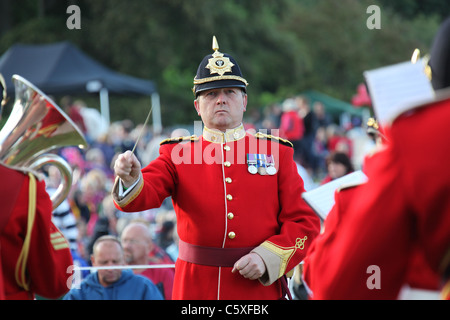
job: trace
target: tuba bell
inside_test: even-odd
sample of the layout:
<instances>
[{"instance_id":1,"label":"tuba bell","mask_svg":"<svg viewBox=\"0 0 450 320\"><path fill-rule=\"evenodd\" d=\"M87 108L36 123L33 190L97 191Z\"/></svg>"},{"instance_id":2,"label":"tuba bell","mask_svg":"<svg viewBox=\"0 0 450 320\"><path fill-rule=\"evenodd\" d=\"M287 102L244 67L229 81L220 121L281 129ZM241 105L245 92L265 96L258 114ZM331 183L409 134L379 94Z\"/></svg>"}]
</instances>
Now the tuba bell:
<instances>
[{"instance_id":1,"label":"tuba bell","mask_svg":"<svg viewBox=\"0 0 450 320\"><path fill-rule=\"evenodd\" d=\"M15 87L15 101L10 115L0 132L0 162L14 168L37 171L45 165L53 165L59 170L61 177L61 183L51 198L54 210L68 196L72 183L72 170L69 164L60 156L46 152L59 148L69 146L87 147L87 143L81 131L65 113L47 96L32 84L21 76L13 75L12 79Z\"/></svg>"}]
</instances>

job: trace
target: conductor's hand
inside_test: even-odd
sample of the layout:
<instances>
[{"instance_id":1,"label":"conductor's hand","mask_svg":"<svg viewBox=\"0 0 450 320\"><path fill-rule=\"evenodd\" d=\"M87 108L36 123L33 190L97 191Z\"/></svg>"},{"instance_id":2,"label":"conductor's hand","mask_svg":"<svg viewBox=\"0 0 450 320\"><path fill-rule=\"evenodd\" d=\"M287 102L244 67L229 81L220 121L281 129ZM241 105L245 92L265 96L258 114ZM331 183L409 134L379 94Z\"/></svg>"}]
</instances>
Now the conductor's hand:
<instances>
[{"instance_id":1,"label":"conductor's hand","mask_svg":"<svg viewBox=\"0 0 450 320\"><path fill-rule=\"evenodd\" d=\"M120 154L116 160L114 166L114 170L115 174L121 179L123 183L126 188L130 187L138 179L141 170L141 166L139 161L135 155L129 150L124 153Z\"/></svg>"},{"instance_id":2,"label":"conductor's hand","mask_svg":"<svg viewBox=\"0 0 450 320\"><path fill-rule=\"evenodd\" d=\"M232 271L234 274L237 270L244 277L251 280L255 280L261 277L266 271L266 267L264 262L258 254L254 253L249 253L238 260L234 265Z\"/></svg>"}]
</instances>

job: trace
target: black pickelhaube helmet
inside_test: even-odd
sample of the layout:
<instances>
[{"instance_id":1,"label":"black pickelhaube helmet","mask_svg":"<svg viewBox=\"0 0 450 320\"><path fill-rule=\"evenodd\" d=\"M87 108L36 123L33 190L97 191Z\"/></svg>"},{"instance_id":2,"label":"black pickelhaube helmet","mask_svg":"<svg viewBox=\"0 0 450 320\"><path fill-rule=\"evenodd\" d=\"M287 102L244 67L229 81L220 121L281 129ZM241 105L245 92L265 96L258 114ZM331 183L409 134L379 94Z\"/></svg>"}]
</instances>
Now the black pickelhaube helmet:
<instances>
[{"instance_id":1,"label":"black pickelhaube helmet","mask_svg":"<svg viewBox=\"0 0 450 320\"><path fill-rule=\"evenodd\" d=\"M207 90L218 88L236 87L241 88L246 92L246 87L248 83L243 77L239 66L236 60L228 54L219 52L219 47L215 35L213 38L213 46L214 53L205 56L198 67L196 75L193 82L194 84L193 91L196 97L201 92Z\"/></svg>"}]
</instances>

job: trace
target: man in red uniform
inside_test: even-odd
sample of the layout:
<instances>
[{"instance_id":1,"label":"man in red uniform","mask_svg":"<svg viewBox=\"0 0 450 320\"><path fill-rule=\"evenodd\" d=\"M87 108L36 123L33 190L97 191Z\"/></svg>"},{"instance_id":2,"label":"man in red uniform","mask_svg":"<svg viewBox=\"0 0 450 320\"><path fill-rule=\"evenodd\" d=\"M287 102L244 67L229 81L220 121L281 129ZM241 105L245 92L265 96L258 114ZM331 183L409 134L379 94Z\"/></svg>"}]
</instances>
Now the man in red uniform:
<instances>
[{"instance_id":1,"label":"man in red uniform","mask_svg":"<svg viewBox=\"0 0 450 320\"><path fill-rule=\"evenodd\" d=\"M339 230L320 238L313 246L320 255L311 255L305 263L305 279L315 299L397 299L402 286L410 279L410 264L418 252L423 253L428 267L442 277L443 281L448 281L450 265L450 199L448 195L450 188L450 172L447 167L450 160L450 151L447 147L448 139L446 134L450 117L450 92L446 89L436 92L436 101L415 108L406 112L394 119L391 126L385 129L389 142L386 148L377 154L367 166L369 181L355 189L336 198L337 210L345 210L345 218L340 221L331 221L326 225L339 223ZM445 75L441 72L450 72L449 36L450 32L450 20L447 20L436 37L431 56L430 64L434 75L438 75L433 83L435 89L450 87L449 74ZM447 47L445 55L440 50ZM448 45L439 47L440 42ZM340 207L342 203L346 203L345 208ZM332 215L334 220L339 215ZM438 79L445 80L438 83ZM351 198L346 200L346 195Z\"/></svg>"},{"instance_id":2,"label":"man in red uniform","mask_svg":"<svg viewBox=\"0 0 450 320\"><path fill-rule=\"evenodd\" d=\"M13 300L34 299L35 294L47 298L56 299L65 294L70 288L68 268L73 264L71 253L67 241L51 221L52 213L52 203L49 196L45 190L45 182L38 179L36 173L23 169L8 166L0 162L0 175L4 182L0 186L0 192L3 202L0 218L0 278L3 282L3 289L0 285L0 298ZM45 105L45 101L39 101L40 104Z\"/></svg>"},{"instance_id":3,"label":"man in red uniform","mask_svg":"<svg viewBox=\"0 0 450 320\"><path fill-rule=\"evenodd\" d=\"M343 223L347 223L350 204L357 200L353 197L363 197L364 195L358 193L358 188L365 182L361 182L351 185L347 185L336 190L335 197L335 204L324 222L324 232L316 238L308 251L308 255L304 262L304 268L303 279L306 284L315 290L310 292L310 297L316 299L325 299L323 295L328 295L329 291L327 288L317 289L317 284L327 278L327 273L330 265L334 263L334 256L329 250L328 246L333 243L335 237L338 237L341 231L340 226ZM410 260L408 263L408 273L405 278L405 287L412 290L405 290L406 296L402 294L402 298L408 298L408 294L421 294L421 297L425 297L438 296L437 290L439 290L440 284L440 278L437 272L433 271L424 257L423 248L417 244L410 254ZM371 122L373 126L368 128L368 133L375 136L377 146L373 151L366 156L363 169L366 175L371 179L372 174L373 163L377 161L378 157L383 157L383 150L388 144L383 133L380 130L377 123L370 119L368 125ZM338 299L345 299L350 297L342 296Z\"/></svg>"},{"instance_id":4,"label":"man in red uniform","mask_svg":"<svg viewBox=\"0 0 450 320\"><path fill-rule=\"evenodd\" d=\"M178 233L180 238L179 257L176 263L173 299L284 299L283 285L284 275L302 261L311 242L319 232L319 219L301 198L304 188L293 158L293 149L288 141L260 133L253 135L245 132L242 121L247 102L246 88L247 82L242 76L239 66L233 57L219 52L217 42L213 41L214 53L206 56L200 64L194 79L195 107L205 126L202 135L168 140L161 143L160 156L141 171L141 167L136 157L129 151L119 156L115 164L116 182L113 189L113 195L117 207L124 211L138 211L160 206L165 197L171 196L177 216ZM127 189L122 195L122 186Z\"/></svg>"},{"instance_id":5,"label":"man in red uniform","mask_svg":"<svg viewBox=\"0 0 450 320\"><path fill-rule=\"evenodd\" d=\"M0 174L8 183L8 188L2 188L1 195L6 196L5 190L14 186L13 195L6 200L12 207L1 215L9 213L6 224L2 231L0 236L2 273L4 284L5 299L19 300L26 299L34 299L35 294L45 298L56 299L65 294L70 288L68 268L73 264L71 253L67 241L51 221L52 203L49 196L45 190L45 182L37 180L36 176L31 172L27 173L19 170L9 168L0 163Z\"/></svg>"}]
</instances>

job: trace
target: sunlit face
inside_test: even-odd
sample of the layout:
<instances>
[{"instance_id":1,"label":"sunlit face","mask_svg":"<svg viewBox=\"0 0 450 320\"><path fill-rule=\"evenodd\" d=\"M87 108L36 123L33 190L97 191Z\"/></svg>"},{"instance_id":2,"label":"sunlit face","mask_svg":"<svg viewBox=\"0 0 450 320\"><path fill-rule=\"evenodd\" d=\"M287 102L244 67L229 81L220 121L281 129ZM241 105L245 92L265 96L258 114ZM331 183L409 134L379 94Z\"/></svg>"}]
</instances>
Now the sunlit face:
<instances>
[{"instance_id":1,"label":"sunlit face","mask_svg":"<svg viewBox=\"0 0 450 320\"><path fill-rule=\"evenodd\" d=\"M151 249L150 240L145 232L143 227L139 225L131 225L122 232L121 242L123 247L124 253L124 258L127 264L146 264L148 261L148 255Z\"/></svg>"},{"instance_id":2,"label":"sunlit face","mask_svg":"<svg viewBox=\"0 0 450 320\"><path fill-rule=\"evenodd\" d=\"M93 266L100 266L98 267L123 265L124 263L123 255L122 250L120 246L116 241L106 240L99 243L96 247L93 253L91 260ZM98 270L98 276L100 284L106 287L116 282L120 279L121 275L121 269L105 269L103 270Z\"/></svg>"},{"instance_id":3,"label":"sunlit face","mask_svg":"<svg viewBox=\"0 0 450 320\"><path fill-rule=\"evenodd\" d=\"M205 91L199 94L198 98L194 101L194 105L205 126L211 129L217 129L223 131L237 127L242 123L243 115L246 109L247 101L247 95L239 88L219 88Z\"/></svg>"}]
</instances>

